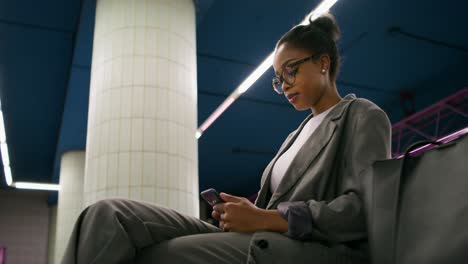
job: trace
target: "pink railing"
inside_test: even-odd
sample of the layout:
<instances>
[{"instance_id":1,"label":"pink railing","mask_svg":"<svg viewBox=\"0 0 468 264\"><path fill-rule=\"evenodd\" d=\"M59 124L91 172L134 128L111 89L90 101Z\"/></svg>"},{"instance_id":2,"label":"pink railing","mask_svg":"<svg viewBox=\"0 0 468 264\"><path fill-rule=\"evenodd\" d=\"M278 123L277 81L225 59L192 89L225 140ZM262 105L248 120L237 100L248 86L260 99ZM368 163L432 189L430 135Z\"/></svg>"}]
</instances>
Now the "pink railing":
<instances>
[{"instance_id":1,"label":"pink railing","mask_svg":"<svg viewBox=\"0 0 468 264\"><path fill-rule=\"evenodd\" d=\"M468 125L468 86L458 92L430 106L423 110L408 117L392 126L393 156L396 157L400 156L408 146L418 140L431 140L435 141L449 134L464 128ZM451 121L455 120L457 118L459 125L461 122L461 127L455 127Z\"/></svg>"}]
</instances>

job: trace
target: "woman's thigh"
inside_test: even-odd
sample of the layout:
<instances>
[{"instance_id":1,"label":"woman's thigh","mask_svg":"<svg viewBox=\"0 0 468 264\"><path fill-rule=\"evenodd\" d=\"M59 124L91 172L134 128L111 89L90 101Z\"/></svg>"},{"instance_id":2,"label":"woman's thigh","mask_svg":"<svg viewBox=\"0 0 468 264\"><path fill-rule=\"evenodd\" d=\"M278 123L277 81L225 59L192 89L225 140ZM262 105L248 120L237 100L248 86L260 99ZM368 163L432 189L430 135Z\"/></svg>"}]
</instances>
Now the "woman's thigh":
<instances>
[{"instance_id":1,"label":"woman's thigh","mask_svg":"<svg viewBox=\"0 0 468 264\"><path fill-rule=\"evenodd\" d=\"M63 263L74 263L77 258L79 263L120 263L132 260L136 250L176 237L204 233L222 232L219 228L193 217L182 214L174 210L154 204L122 199L107 199L95 203L84 210L77 221L65 254Z\"/></svg>"},{"instance_id":2,"label":"woman's thigh","mask_svg":"<svg viewBox=\"0 0 468 264\"><path fill-rule=\"evenodd\" d=\"M248 256L249 246L252 234L229 232L221 232L223 233L200 234L177 237L143 249L137 255L137 259L136 264L151 263L178 263L197 264L202 263L225 264L246 263Z\"/></svg>"},{"instance_id":3,"label":"woman's thigh","mask_svg":"<svg viewBox=\"0 0 468 264\"><path fill-rule=\"evenodd\" d=\"M83 229L89 228L94 229L94 232L87 232L94 235L104 229L106 233L119 232L125 232L137 248L146 246L150 243L154 243L180 236L202 233L222 232L220 229L197 218L182 214L177 211L160 205L137 201L122 199L110 199L100 201L89 207L88 211L85 216Z\"/></svg>"}]
</instances>

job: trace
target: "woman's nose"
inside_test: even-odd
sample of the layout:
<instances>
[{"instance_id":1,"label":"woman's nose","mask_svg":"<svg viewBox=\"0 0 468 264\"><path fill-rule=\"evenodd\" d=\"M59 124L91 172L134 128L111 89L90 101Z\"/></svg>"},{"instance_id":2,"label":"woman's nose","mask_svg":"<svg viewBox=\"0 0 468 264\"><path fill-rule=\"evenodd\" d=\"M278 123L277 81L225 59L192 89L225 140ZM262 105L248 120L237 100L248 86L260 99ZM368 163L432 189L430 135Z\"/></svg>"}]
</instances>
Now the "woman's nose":
<instances>
[{"instance_id":1,"label":"woman's nose","mask_svg":"<svg viewBox=\"0 0 468 264\"><path fill-rule=\"evenodd\" d=\"M281 88L282 86L282 91L285 92L292 86L290 85L285 82L283 82Z\"/></svg>"}]
</instances>

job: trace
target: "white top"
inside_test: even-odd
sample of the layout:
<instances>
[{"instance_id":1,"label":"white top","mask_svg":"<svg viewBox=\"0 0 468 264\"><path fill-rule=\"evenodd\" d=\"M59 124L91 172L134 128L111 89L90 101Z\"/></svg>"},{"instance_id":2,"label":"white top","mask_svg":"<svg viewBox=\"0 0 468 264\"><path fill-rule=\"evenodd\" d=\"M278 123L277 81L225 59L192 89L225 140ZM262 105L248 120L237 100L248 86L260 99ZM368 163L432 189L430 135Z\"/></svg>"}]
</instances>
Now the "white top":
<instances>
[{"instance_id":1,"label":"white top","mask_svg":"<svg viewBox=\"0 0 468 264\"><path fill-rule=\"evenodd\" d=\"M285 173L294 158L300 149L307 140L313 133L320 124L325 117L336 105L323 112L316 116L313 116L304 126L300 133L292 144L287 151L282 154L277 160L273 166L270 181L270 187L271 193L275 192Z\"/></svg>"}]
</instances>

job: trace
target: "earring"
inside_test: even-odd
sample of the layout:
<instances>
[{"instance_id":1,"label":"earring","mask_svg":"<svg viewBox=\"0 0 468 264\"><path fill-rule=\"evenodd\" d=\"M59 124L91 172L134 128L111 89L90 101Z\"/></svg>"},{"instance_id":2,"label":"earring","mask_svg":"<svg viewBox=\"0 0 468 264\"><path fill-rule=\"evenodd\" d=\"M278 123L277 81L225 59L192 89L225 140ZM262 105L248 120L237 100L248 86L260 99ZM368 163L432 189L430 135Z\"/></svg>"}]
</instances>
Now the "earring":
<instances>
[{"instance_id":1,"label":"earring","mask_svg":"<svg viewBox=\"0 0 468 264\"><path fill-rule=\"evenodd\" d=\"M321 72L324 73L327 71L324 69L323 68Z\"/></svg>"}]
</instances>

